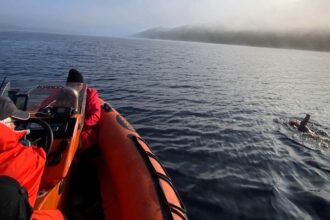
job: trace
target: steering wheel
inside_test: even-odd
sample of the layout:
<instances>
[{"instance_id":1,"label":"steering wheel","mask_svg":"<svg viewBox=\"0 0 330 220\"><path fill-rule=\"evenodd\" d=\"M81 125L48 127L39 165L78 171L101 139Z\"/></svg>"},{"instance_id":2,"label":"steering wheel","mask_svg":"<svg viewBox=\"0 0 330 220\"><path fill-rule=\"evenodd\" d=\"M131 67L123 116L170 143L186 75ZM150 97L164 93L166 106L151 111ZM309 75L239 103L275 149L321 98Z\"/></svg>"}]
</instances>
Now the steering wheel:
<instances>
[{"instance_id":1,"label":"steering wheel","mask_svg":"<svg viewBox=\"0 0 330 220\"><path fill-rule=\"evenodd\" d=\"M43 120L36 118L31 118L25 121L17 121L16 124L17 127L25 129L30 129L30 133L27 138L28 140L32 142L32 145L43 147L43 148L48 156L52 146L54 138L52 129L51 128L48 123ZM31 125L33 124L37 124L39 128L40 126L43 130L38 129L34 129L36 128Z\"/></svg>"}]
</instances>

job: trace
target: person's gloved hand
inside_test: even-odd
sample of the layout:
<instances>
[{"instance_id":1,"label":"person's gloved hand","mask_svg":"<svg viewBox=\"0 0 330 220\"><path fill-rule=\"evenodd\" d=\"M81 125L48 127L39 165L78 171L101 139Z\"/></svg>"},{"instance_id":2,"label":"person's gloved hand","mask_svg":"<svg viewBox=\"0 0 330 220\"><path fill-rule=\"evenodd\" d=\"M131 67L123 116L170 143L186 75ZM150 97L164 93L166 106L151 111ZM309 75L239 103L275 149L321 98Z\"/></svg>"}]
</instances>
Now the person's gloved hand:
<instances>
[{"instance_id":1,"label":"person's gloved hand","mask_svg":"<svg viewBox=\"0 0 330 220\"><path fill-rule=\"evenodd\" d=\"M30 130L28 129L24 130L15 131L15 134L18 141L22 144L26 146L31 146L31 142L27 139L26 140L26 136L30 134Z\"/></svg>"}]
</instances>

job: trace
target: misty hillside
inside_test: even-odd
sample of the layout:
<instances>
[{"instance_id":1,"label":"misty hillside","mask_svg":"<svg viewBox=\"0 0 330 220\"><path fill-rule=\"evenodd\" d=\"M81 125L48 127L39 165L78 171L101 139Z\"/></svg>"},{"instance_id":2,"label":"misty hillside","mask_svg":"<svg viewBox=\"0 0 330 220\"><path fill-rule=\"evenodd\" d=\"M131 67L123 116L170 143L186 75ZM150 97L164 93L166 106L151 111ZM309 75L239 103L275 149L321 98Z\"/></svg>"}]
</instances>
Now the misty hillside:
<instances>
[{"instance_id":1,"label":"misty hillside","mask_svg":"<svg viewBox=\"0 0 330 220\"><path fill-rule=\"evenodd\" d=\"M24 30L24 28L20 26L11 25L7 24L0 23L0 31L4 31L19 30Z\"/></svg>"},{"instance_id":2,"label":"misty hillside","mask_svg":"<svg viewBox=\"0 0 330 220\"><path fill-rule=\"evenodd\" d=\"M160 28L152 28L134 35L136 37L158 39L176 40L187 41L205 42L225 44L245 45L265 47L286 48L307 50L326 51L330 51L330 31L326 32L318 31L298 31L276 32L267 31L263 32L251 31L236 31L223 29L219 28L219 29L204 27L184 26L170 29Z\"/></svg>"},{"instance_id":3,"label":"misty hillside","mask_svg":"<svg viewBox=\"0 0 330 220\"><path fill-rule=\"evenodd\" d=\"M8 24L0 23L0 31L16 31L31 32L38 31L42 32L43 31L47 32L47 30L44 30L40 28L30 27L26 27L22 26L12 25Z\"/></svg>"}]
</instances>

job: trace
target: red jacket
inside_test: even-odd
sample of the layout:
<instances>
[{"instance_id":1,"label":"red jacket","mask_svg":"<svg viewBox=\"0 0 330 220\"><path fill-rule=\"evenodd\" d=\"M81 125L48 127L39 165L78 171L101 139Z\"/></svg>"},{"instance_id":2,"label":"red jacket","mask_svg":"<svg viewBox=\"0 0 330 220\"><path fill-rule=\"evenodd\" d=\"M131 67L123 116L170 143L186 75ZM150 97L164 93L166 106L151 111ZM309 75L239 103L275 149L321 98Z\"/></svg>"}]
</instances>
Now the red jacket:
<instances>
[{"instance_id":1,"label":"red jacket","mask_svg":"<svg viewBox=\"0 0 330 220\"><path fill-rule=\"evenodd\" d=\"M27 189L30 203L33 208L39 187L45 164L46 156L45 151L41 148L33 147L27 147L23 145L18 142L25 133L26 132L15 132L10 128L1 123L0 124L0 175L6 175L11 177L15 179L23 186Z\"/></svg>"},{"instance_id":2,"label":"red jacket","mask_svg":"<svg viewBox=\"0 0 330 220\"><path fill-rule=\"evenodd\" d=\"M87 92L86 103L85 113L84 128L81 134L81 138L82 144L80 149L83 151L97 145L97 133L98 135L97 126L101 116L101 110L100 103L98 95L97 90L93 88L87 88Z\"/></svg>"},{"instance_id":3,"label":"red jacket","mask_svg":"<svg viewBox=\"0 0 330 220\"><path fill-rule=\"evenodd\" d=\"M87 87L86 107L85 110L85 122L84 120L85 126L90 127L96 125L100 119L101 115L101 110L100 103L97 90L89 87L88 89Z\"/></svg>"},{"instance_id":4,"label":"red jacket","mask_svg":"<svg viewBox=\"0 0 330 220\"><path fill-rule=\"evenodd\" d=\"M9 176L16 179L19 183L27 189L29 198L29 204L33 207L35 202L45 164L46 155L43 149L32 146L33 147L28 147L21 144L18 141L25 135L26 131L19 132L15 132L10 128L1 123L0 124L0 175L4 175ZM32 215L31 220L64 220L62 213L58 210L35 210Z\"/></svg>"}]
</instances>

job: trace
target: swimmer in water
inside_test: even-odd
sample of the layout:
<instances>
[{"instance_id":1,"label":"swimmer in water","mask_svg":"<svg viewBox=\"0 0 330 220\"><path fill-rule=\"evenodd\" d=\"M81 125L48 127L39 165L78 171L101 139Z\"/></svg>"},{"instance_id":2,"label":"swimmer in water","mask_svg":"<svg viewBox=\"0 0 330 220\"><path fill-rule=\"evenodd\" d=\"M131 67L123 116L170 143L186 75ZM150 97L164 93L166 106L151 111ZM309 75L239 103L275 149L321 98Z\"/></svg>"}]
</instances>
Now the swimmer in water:
<instances>
[{"instance_id":1,"label":"swimmer in water","mask_svg":"<svg viewBox=\"0 0 330 220\"><path fill-rule=\"evenodd\" d=\"M310 115L308 114L307 113L305 117L302 121L296 120L291 120L289 121L289 125L295 128L297 128L297 130L301 132L313 134L315 132L312 132L307 126L308 121L309 123Z\"/></svg>"},{"instance_id":2,"label":"swimmer in water","mask_svg":"<svg viewBox=\"0 0 330 220\"><path fill-rule=\"evenodd\" d=\"M305 117L302 121L296 120L291 120L289 121L289 125L295 128L299 131L303 133L309 137L319 142L320 145L327 148L330 146L330 139L326 133L325 131L323 134L320 134L317 130L316 132L312 131L308 126L307 128L307 123L308 123L310 119L310 115L308 114L307 113Z\"/></svg>"}]
</instances>

